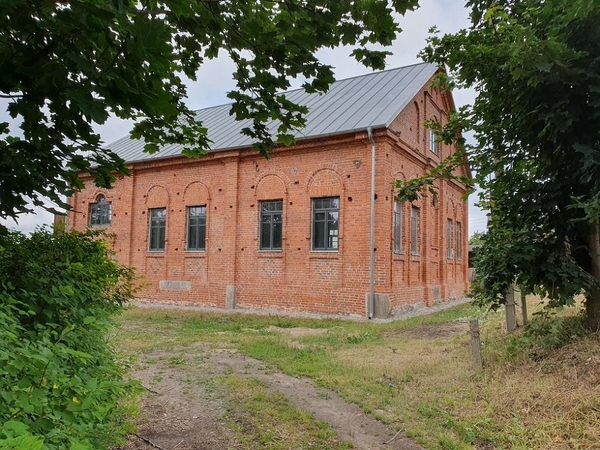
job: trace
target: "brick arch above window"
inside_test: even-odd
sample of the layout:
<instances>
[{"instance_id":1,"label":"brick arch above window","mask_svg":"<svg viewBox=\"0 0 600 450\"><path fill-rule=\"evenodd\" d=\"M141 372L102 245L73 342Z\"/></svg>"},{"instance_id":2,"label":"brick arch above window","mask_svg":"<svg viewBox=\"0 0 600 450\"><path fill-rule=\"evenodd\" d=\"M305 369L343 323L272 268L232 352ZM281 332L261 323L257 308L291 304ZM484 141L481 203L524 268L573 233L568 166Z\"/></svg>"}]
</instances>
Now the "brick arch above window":
<instances>
[{"instance_id":1,"label":"brick arch above window","mask_svg":"<svg viewBox=\"0 0 600 450\"><path fill-rule=\"evenodd\" d=\"M257 199L285 198L288 193L289 180L280 174L275 172L268 172L262 174L256 181L255 195Z\"/></svg>"},{"instance_id":2,"label":"brick arch above window","mask_svg":"<svg viewBox=\"0 0 600 450\"><path fill-rule=\"evenodd\" d=\"M345 191L344 178L334 168L326 167L317 170L311 174L307 182L307 190L311 196L318 196L322 197L340 195Z\"/></svg>"},{"instance_id":3,"label":"brick arch above window","mask_svg":"<svg viewBox=\"0 0 600 450\"><path fill-rule=\"evenodd\" d=\"M99 199L102 195L106 201L111 202L112 200L112 196L111 196L109 191L102 189L97 189L92 192L84 197L88 204L89 203L93 203L98 202Z\"/></svg>"},{"instance_id":4,"label":"brick arch above window","mask_svg":"<svg viewBox=\"0 0 600 450\"><path fill-rule=\"evenodd\" d=\"M202 182L199 181L195 181L188 184L185 188L183 194L183 198L184 204L188 205L197 204L207 204L211 198L210 194L210 190L208 186Z\"/></svg>"},{"instance_id":5,"label":"brick arch above window","mask_svg":"<svg viewBox=\"0 0 600 450\"><path fill-rule=\"evenodd\" d=\"M168 189L163 186L159 185L153 185L147 192L145 202L147 208L151 208L164 207L169 203L170 197Z\"/></svg>"},{"instance_id":6,"label":"brick arch above window","mask_svg":"<svg viewBox=\"0 0 600 450\"><path fill-rule=\"evenodd\" d=\"M393 180L396 181L394 180L406 181L406 176L403 172L399 171L397 171L393 176ZM391 188L392 194L392 202L396 201L396 195L398 194L398 190L392 184Z\"/></svg>"},{"instance_id":7,"label":"brick arch above window","mask_svg":"<svg viewBox=\"0 0 600 450\"><path fill-rule=\"evenodd\" d=\"M452 218L455 216L455 212L456 212L454 201L452 199L448 199L446 205L446 213L447 217Z\"/></svg>"},{"instance_id":8,"label":"brick arch above window","mask_svg":"<svg viewBox=\"0 0 600 450\"><path fill-rule=\"evenodd\" d=\"M463 206L462 202L459 202L455 207L455 216L459 221L462 217L463 213Z\"/></svg>"},{"instance_id":9,"label":"brick arch above window","mask_svg":"<svg viewBox=\"0 0 600 450\"><path fill-rule=\"evenodd\" d=\"M394 180L399 180L406 181L406 176L403 172L399 171L397 171L394 175Z\"/></svg>"}]
</instances>

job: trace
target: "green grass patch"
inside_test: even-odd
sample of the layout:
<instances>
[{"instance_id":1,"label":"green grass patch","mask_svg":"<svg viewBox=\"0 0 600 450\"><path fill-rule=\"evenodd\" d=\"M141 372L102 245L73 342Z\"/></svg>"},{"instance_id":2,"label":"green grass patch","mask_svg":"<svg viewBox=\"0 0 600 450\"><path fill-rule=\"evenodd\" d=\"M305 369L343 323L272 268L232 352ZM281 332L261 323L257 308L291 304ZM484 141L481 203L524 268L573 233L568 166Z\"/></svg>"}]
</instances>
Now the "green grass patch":
<instances>
[{"instance_id":1,"label":"green grass patch","mask_svg":"<svg viewBox=\"0 0 600 450\"><path fill-rule=\"evenodd\" d=\"M219 378L217 384L226 397L229 406L227 418L229 427L233 430L238 441L248 450L257 449L282 450L292 449L313 450L340 450L353 448L352 444L338 441L335 433L328 424L316 420L309 414L291 405L284 396L271 392L258 380L233 375Z\"/></svg>"},{"instance_id":2,"label":"green grass patch","mask_svg":"<svg viewBox=\"0 0 600 450\"><path fill-rule=\"evenodd\" d=\"M592 449L600 439L600 406L596 393L600 376L599 335L579 335L558 349L554 343L547 347L531 346L531 338L520 331L510 337L505 334L503 312L487 313L466 304L440 313L387 323L362 322L326 319L322 320L287 317L214 314L185 311L130 310L121 320L123 326L117 341L130 352L140 351L139 339L155 350L171 349L173 355L192 362L199 353L213 349L231 349L260 360L288 375L310 377L319 385L331 389L390 426L400 428L428 449L478 449L563 448ZM467 320L480 317L483 345L484 371L473 373ZM563 311L562 323L571 324L578 311Z\"/></svg>"}]
</instances>

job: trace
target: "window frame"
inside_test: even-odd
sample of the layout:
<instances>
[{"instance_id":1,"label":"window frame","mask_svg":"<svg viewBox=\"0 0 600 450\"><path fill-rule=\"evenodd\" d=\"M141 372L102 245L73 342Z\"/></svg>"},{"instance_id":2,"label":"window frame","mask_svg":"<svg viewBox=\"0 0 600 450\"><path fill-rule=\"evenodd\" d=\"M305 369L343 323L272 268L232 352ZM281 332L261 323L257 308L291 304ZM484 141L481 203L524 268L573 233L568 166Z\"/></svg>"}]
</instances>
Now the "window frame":
<instances>
[{"instance_id":1,"label":"window frame","mask_svg":"<svg viewBox=\"0 0 600 450\"><path fill-rule=\"evenodd\" d=\"M437 133L433 128L429 128L429 150L436 155L439 155L439 144L437 141Z\"/></svg>"},{"instance_id":2,"label":"window frame","mask_svg":"<svg viewBox=\"0 0 600 450\"><path fill-rule=\"evenodd\" d=\"M462 260L462 223L457 221L456 224L455 231L456 235L455 240L456 238L456 259L458 260Z\"/></svg>"},{"instance_id":3,"label":"window frame","mask_svg":"<svg viewBox=\"0 0 600 450\"><path fill-rule=\"evenodd\" d=\"M206 252L206 239L207 217L207 205L191 205L186 207L186 251L193 252ZM194 227L196 236L195 240L197 243L197 247L190 247L192 226ZM193 225L191 223L192 218L200 220L203 219L203 223L197 223ZM194 209L202 209L201 214L191 214Z\"/></svg>"},{"instance_id":4,"label":"window frame","mask_svg":"<svg viewBox=\"0 0 600 450\"><path fill-rule=\"evenodd\" d=\"M259 216L259 250L264 251L282 251L283 245L283 199L277 199L275 200L264 200L259 202L259 207L260 211ZM268 243L267 245L263 242L265 237L264 232L265 218L269 218L268 227ZM280 209L269 209L265 212L264 207L269 205L278 206ZM278 232L278 236L277 235L277 229L276 224L279 223ZM275 242L277 237L279 241L279 245ZM279 217L279 222L275 222L277 217Z\"/></svg>"},{"instance_id":5,"label":"window frame","mask_svg":"<svg viewBox=\"0 0 600 450\"><path fill-rule=\"evenodd\" d=\"M404 254L403 239L403 210L403 202L394 201L393 212L393 250L394 254Z\"/></svg>"},{"instance_id":6,"label":"window frame","mask_svg":"<svg viewBox=\"0 0 600 450\"><path fill-rule=\"evenodd\" d=\"M420 256L419 249L419 240L420 212L420 208L415 205L411 205L411 219L410 223L411 237L411 255L416 256Z\"/></svg>"},{"instance_id":7,"label":"window frame","mask_svg":"<svg viewBox=\"0 0 600 450\"><path fill-rule=\"evenodd\" d=\"M453 222L451 218L447 218L446 236L447 252L447 259L450 260L454 259L453 238L453 232L454 234L453 226Z\"/></svg>"},{"instance_id":8,"label":"window frame","mask_svg":"<svg viewBox=\"0 0 600 450\"><path fill-rule=\"evenodd\" d=\"M330 197L317 197L311 199L312 211L312 219L311 228L312 230L311 245L311 251L335 252L339 251L340 217L340 213L341 205L339 196L332 196ZM318 237L317 228L318 224L323 224L322 234L324 239L324 247L317 246L317 241ZM317 207L317 203L326 201L327 200L337 202L337 206L321 207ZM317 219L317 214L325 214L324 219ZM330 216L331 213L338 215L334 220ZM332 229L329 225L335 222L336 226ZM335 230L335 234L330 233Z\"/></svg>"},{"instance_id":9,"label":"window frame","mask_svg":"<svg viewBox=\"0 0 600 450\"><path fill-rule=\"evenodd\" d=\"M150 208L148 216L148 252L164 252L166 248L166 220L167 214L166 207L162 207L158 208ZM158 232L158 246L153 247L154 235L155 232ZM165 212L164 213L163 217L153 217L154 213L160 212L161 211ZM162 224L155 226L153 223L153 219L159 220ZM162 235L162 243L161 241L161 236L160 232L161 228L163 230ZM161 242L163 246L160 246Z\"/></svg>"},{"instance_id":10,"label":"window frame","mask_svg":"<svg viewBox=\"0 0 600 450\"><path fill-rule=\"evenodd\" d=\"M90 203L89 208L89 225L93 227L106 227L111 225L112 215L112 203L107 201L105 196L101 194L96 197L96 202ZM94 217L99 217L99 221L95 223Z\"/></svg>"}]
</instances>

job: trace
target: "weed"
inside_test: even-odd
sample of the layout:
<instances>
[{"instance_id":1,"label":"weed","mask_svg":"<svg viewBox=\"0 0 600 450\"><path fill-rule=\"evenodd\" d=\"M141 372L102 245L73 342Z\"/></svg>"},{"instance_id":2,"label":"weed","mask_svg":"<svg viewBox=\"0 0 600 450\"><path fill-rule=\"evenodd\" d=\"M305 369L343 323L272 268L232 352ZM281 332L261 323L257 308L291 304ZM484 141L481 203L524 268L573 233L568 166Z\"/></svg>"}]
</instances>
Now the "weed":
<instances>
[{"instance_id":1,"label":"weed","mask_svg":"<svg viewBox=\"0 0 600 450\"><path fill-rule=\"evenodd\" d=\"M174 357L170 358L169 363L171 366L175 366L185 364L186 360L184 357L178 356L176 357Z\"/></svg>"},{"instance_id":2,"label":"weed","mask_svg":"<svg viewBox=\"0 0 600 450\"><path fill-rule=\"evenodd\" d=\"M327 400L331 399L331 397L328 391L319 391L317 395L318 395L318 397L322 399Z\"/></svg>"},{"instance_id":3,"label":"weed","mask_svg":"<svg viewBox=\"0 0 600 450\"><path fill-rule=\"evenodd\" d=\"M214 380L210 379L211 380L207 380L204 384L204 388L206 392L210 393L215 392L216 388L216 384Z\"/></svg>"},{"instance_id":4,"label":"weed","mask_svg":"<svg viewBox=\"0 0 600 450\"><path fill-rule=\"evenodd\" d=\"M358 335L354 335L348 336L346 338L347 342L351 343L352 344L360 344L366 341L375 339L375 338L372 333L371 333L367 331Z\"/></svg>"}]
</instances>

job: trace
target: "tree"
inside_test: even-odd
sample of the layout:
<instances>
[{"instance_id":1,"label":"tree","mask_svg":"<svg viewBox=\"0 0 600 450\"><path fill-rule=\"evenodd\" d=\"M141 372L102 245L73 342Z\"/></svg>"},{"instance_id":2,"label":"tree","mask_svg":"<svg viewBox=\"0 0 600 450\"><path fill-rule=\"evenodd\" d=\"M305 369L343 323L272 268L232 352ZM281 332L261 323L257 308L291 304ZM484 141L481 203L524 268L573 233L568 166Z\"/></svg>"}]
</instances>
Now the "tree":
<instances>
[{"instance_id":1,"label":"tree","mask_svg":"<svg viewBox=\"0 0 600 450\"><path fill-rule=\"evenodd\" d=\"M477 231L469 238L469 245L474 245L479 246L483 244L483 240L485 235L485 233Z\"/></svg>"},{"instance_id":2,"label":"tree","mask_svg":"<svg viewBox=\"0 0 600 450\"><path fill-rule=\"evenodd\" d=\"M352 56L369 68L383 68L386 52L379 48L391 44L399 30L392 12L403 13L417 7L417 0L363 0L359 2L344 0L195 0L8 0L0 3L0 97L9 99L7 111L20 127L0 122L0 217L15 217L27 210L28 199L38 206L44 196L62 207L68 207L61 197L83 186L76 175L82 171L90 172L99 186L109 186L116 175L129 173L123 160L104 148L92 125L104 123L111 113L120 118L136 120L131 136L145 140L145 151L158 152L158 146L171 143L183 144L187 156L198 156L210 148L206 130L184 103L186 90L182 77L193 79L205 59L227 52L237 66L234 76L238 88L228 94L233 101L231 112L238 119L250 119L252 124L244 132L255 139L257 148L265 157L276 143L290 144L293 140L289 131L302 126L305 106L292 104L280 92L290 87L290 79L300 77L307 92L325 92L334 79L332 68L319 62L315 54L321 48L356 44ZM278 136L271 136L264 124L269 119L279 120Z\"/></svg>"},{"instance_id":3,"label":"tree","mask_svg":"<svg viewBox=\"0 0 600 450\"><path fill-rule=\"evenodd\" d=\"M491 225L483 240L473 291L479 301L497 306L503 302L505 289L515 281L530 291L548 296L552 306L573 304L573 295L585 293L586 325L593 330L600 330L600 29L600 2L585 0L470 0L472 26L453 35L433 36L423 54L428 61L447 65L452 79L460 86L473 86L478 94L473 106L460 111L443 132L444 139L453 139L460 130L473 129L477 143L464 152L476 174L475 180L482 190L481 200L491 211Z\"/></svg>"}]
</instances>

